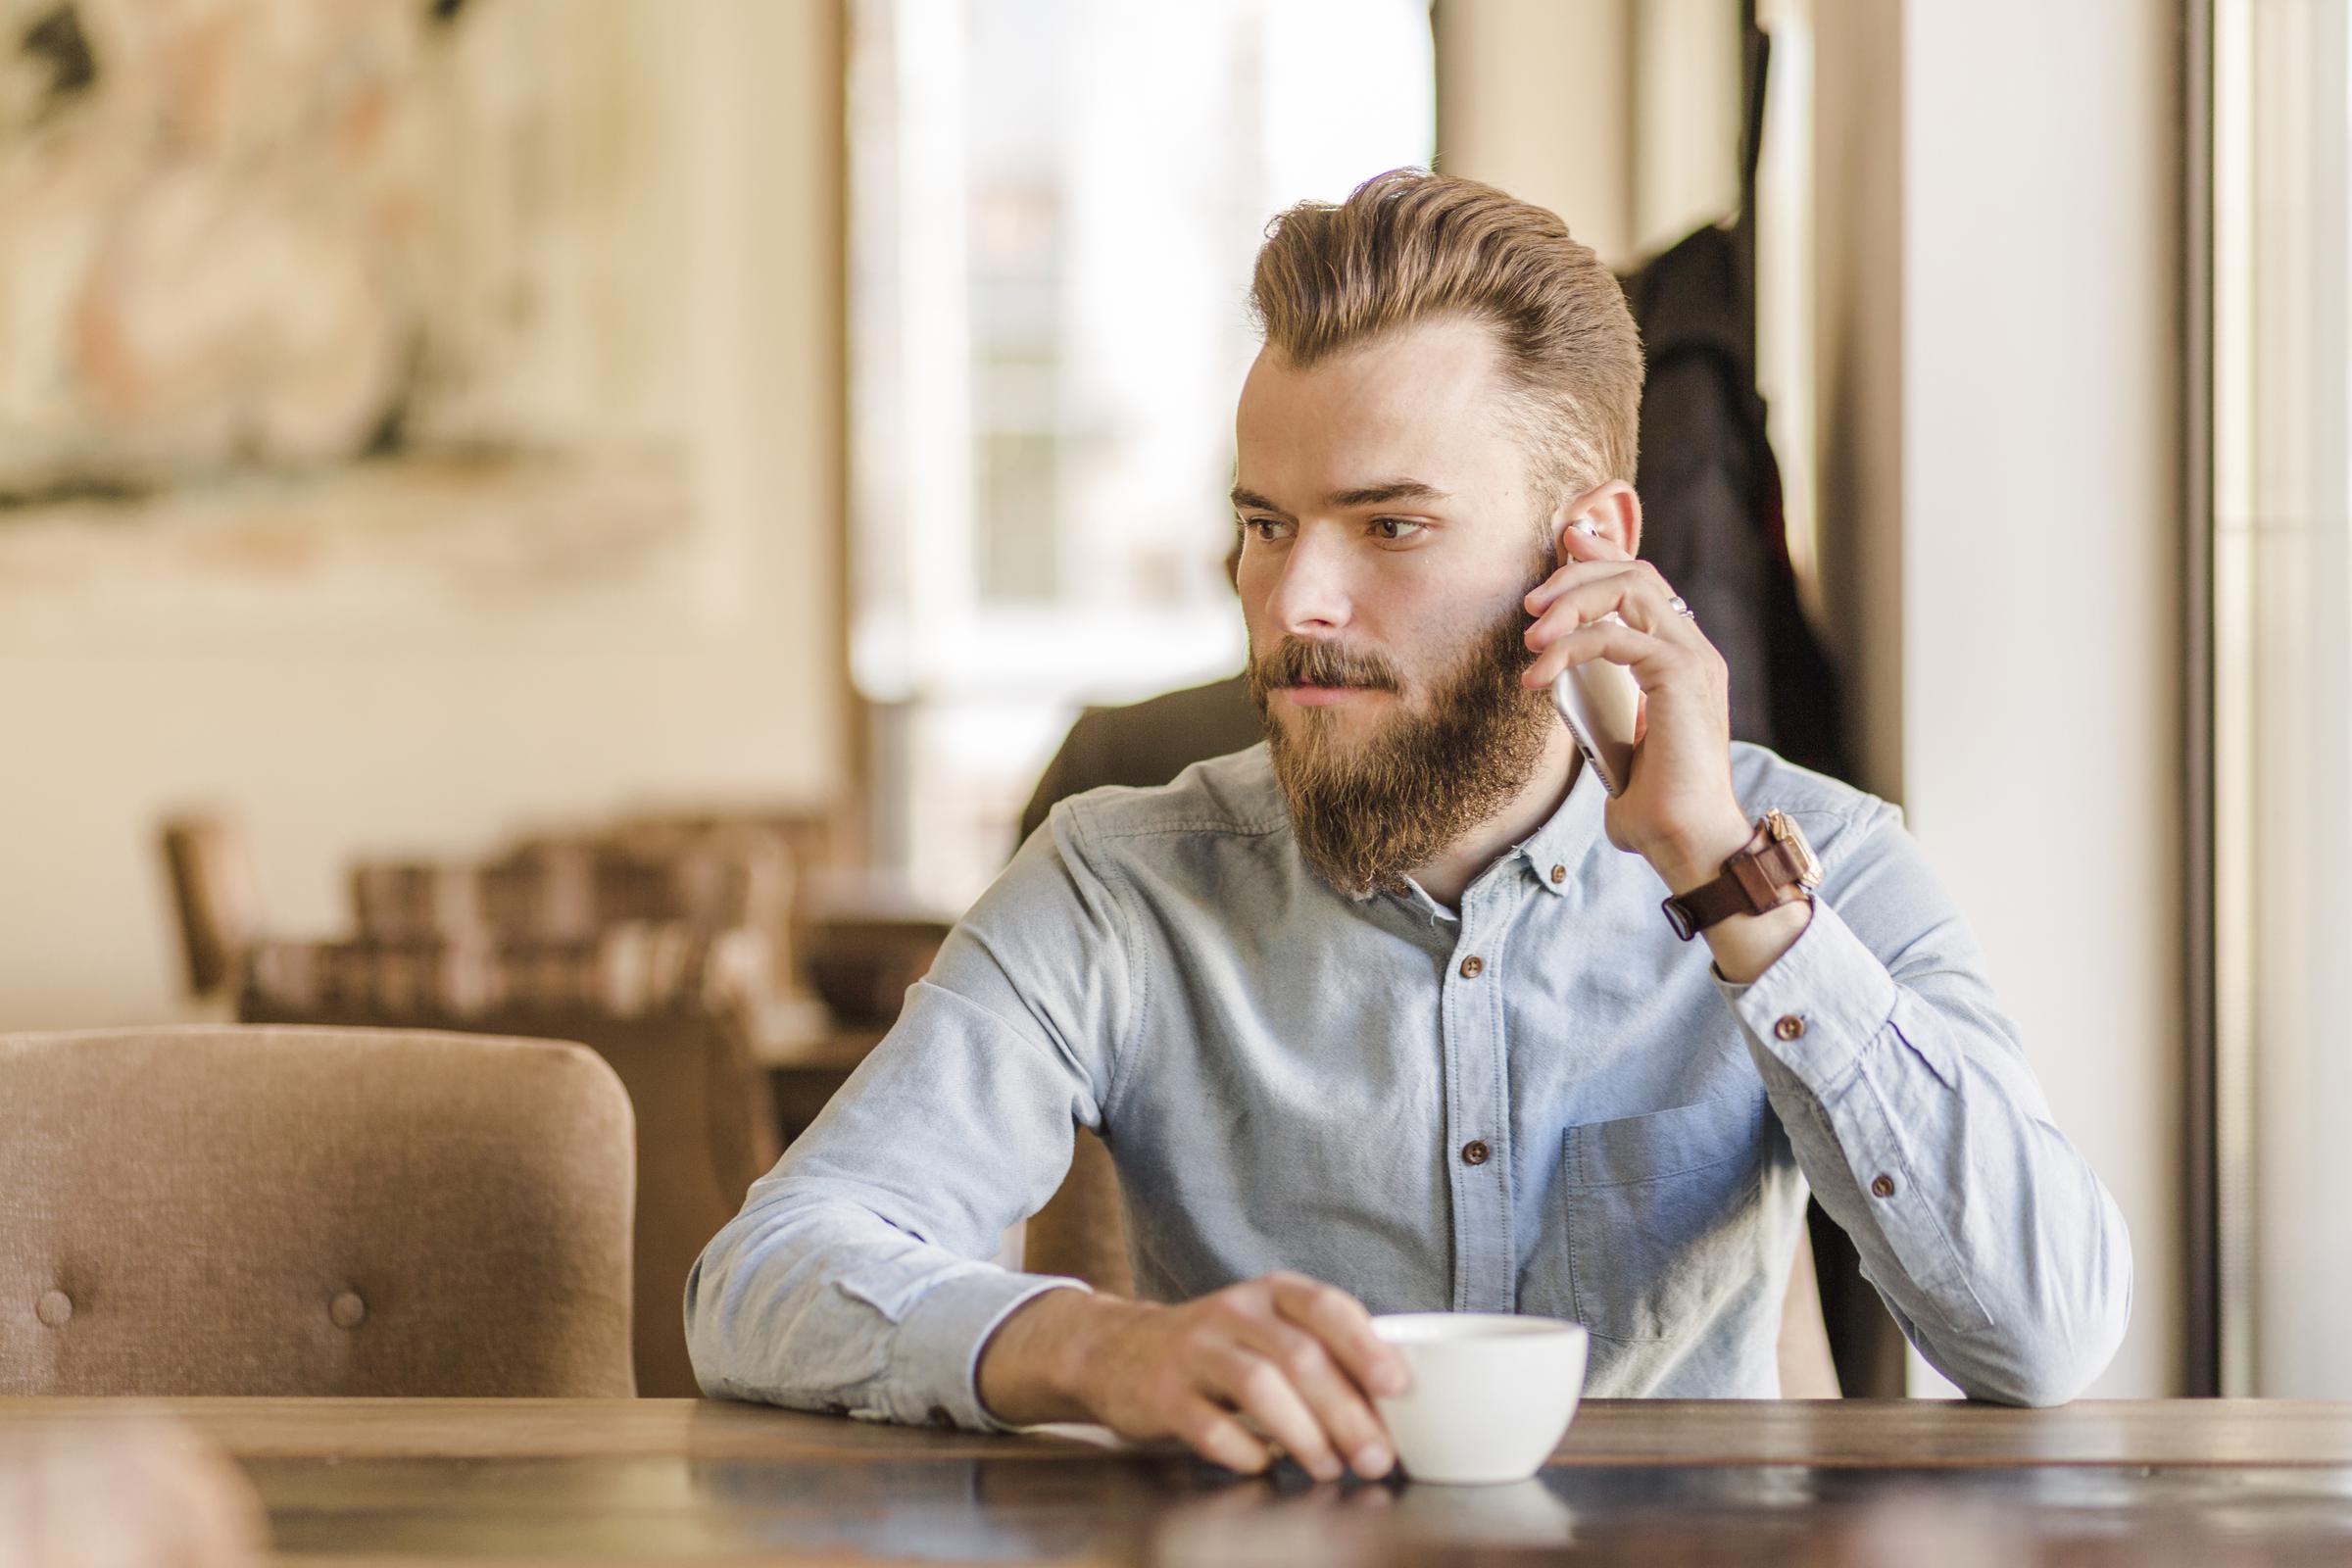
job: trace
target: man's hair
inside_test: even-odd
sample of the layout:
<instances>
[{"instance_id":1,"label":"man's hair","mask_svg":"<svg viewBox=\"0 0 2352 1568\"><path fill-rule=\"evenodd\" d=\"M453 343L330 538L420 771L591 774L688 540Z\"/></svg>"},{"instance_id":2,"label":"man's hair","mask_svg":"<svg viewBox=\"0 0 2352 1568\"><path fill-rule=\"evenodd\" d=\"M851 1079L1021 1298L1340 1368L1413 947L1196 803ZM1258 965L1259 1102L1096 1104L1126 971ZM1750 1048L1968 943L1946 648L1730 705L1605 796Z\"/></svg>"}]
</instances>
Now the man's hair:
<instances>
[{"instance_id":1,"label":"man's hair","mask_svg":"<svg viewBox=\"0 0 2352 1568\"><path fill-rule=\"evenodd\" d=\"M1643 365L1637 328L1618 283L1591 247L1574 239L1559 216L1475 180L1405 168L1368 179L1340 204L1300 202L1273 220L1255 265L1250 303L1266 343L1300 368L1411 324L1451 317L1483 321L1496 332L1503 370L1518 395L1514 415L1547 504L1610 479L1634 480Z\"/></svg>"}]
</instances>

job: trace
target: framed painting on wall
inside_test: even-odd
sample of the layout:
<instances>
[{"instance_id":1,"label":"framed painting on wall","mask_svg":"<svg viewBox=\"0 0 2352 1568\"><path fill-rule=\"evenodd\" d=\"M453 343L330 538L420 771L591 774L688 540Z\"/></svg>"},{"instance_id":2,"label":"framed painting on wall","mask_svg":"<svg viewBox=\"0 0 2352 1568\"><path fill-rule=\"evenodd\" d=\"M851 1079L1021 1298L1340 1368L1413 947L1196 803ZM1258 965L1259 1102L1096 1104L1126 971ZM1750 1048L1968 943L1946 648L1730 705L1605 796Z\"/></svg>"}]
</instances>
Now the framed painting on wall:
<instances>
[{"instance_id":1,"label":"framed painting on wall","mask_svg":"<svg viewBox=\"0 0 2352 1568\"><path fill-rule=\"evenodd\" d=\"M725 535L697 504L709 306L694 161L728 143L698 131L696 74L710 43L668 6L598 0L0 0L0 618L21 633L52 616L119 612L215 627L402 627L420 614L564 600L691 609L727 575Z\"/></svg>"}]
</instances>

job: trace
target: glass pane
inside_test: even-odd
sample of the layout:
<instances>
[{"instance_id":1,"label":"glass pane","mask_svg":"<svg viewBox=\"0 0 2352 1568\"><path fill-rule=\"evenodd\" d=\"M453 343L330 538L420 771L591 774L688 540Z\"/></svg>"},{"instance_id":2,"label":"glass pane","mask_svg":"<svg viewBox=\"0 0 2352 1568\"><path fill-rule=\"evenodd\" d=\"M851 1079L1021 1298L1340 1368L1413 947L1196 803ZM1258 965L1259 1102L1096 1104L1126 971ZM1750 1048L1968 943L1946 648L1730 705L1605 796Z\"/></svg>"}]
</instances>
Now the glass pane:
<instances>
[{"instance_id":1,"label":"glass pane","mask_svg":"<svg viewBox=\"0 0 2352 1568\"><path fill-rule=\"evenodd\" d=\"M2352 951L2352 29L2334 0L2228 0L2215 16L2215 500L2218 1124L2222 1181L2224 1394L2352 1397L2352 1343L2342 1335L2343 1303L2352 1293L2352 1231L2341 1222L2341 1152L2352 1133L2352 1057L2341 992Z\"/></svg>"},{"instance_id":2,"label":"glass pane","mask_svg":"<svg viewBox=\"0 0 2352 1568\"><path fill-rule=\"evenodd\" d=\"M1123 701L1234 672L1244 638L1221 562L1229 546L1232 408L1256 344L1245 308L1250 263L1272 214L1304 197L1335 200L1371 173L1430 160L1435 129L1427 0L1203 0L1178 7L1042 0L857 0L852 74L854 531L853 675L863 696L888 709L878 819L893 825L876 852L947 903L960 903L1002 863L1029 787L1080 702Z\"/></svg>"}]
</instances>

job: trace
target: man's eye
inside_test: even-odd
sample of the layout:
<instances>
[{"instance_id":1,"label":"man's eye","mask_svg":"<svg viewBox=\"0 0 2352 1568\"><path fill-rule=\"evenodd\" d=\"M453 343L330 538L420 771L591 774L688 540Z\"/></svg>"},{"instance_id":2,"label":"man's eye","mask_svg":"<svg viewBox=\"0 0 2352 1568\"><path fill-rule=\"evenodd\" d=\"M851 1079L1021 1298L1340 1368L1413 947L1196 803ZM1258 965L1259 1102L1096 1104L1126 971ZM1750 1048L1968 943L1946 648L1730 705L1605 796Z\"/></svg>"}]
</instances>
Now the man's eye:
<instances>
[{"instance_id":1,"label":"man's eye","mask_svg":"<svg viewBox=\"0 0 2352 1568\"><path fill-rule=\"evenodd\" d=\"M1260 543L1275 543L1281 536L1285 525L1280 519L1259 517L1241 518L1242 528L1252 534Z\"/></svg>"},{"instance_id":2,"label":"man's eye","mask_svg":"<svg viewBox=\"0 0 2352 1568\"><path fill-rule=\"evenodd\" d=\"M1375 519L1372 526L1382 539L1394 542L1408 538L1426 528L1427 524L1416 520L1396 517L1383 517Z\"/></svg>"}]
</instances>

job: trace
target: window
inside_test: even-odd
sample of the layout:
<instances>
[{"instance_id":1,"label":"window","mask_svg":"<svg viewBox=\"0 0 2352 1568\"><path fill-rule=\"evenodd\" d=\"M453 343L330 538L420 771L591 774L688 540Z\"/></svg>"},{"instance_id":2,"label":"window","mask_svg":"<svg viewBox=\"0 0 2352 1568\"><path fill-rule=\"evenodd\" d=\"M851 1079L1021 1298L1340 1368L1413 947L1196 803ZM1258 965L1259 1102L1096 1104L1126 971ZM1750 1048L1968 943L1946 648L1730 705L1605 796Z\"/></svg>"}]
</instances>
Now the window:
<instances>
[{"instance_id":1,"label":"window","mask_svg":"<svg viewBox=\"0 0 2352 1568\"><path fill-rule=\"evenodd\" d=\"M2352 31L2336 0L2219 0L2212 6L2213 711L2220 1392L2226 1395L2352 1396L2352 1351L2340 1330L2352 1281L2352 1229L2343 1222L2342 1150L2352 1137L2352 1068L2342 978L2352 971Z\"/></svg>"},{"instance_id":2,"label":"window","mask_svg":"<svg viewBox=\"0 0 2352 1568\"><path fill-rule=\"evenodd\" d=\"M1081 702L1132 700L1239 669L1244 633L1221 563L1231 544L1232 408L1256 344L1245 306L1250 264L1269 217L1300 198L1336 200L1368 175L1432 157L1433 76L1427 0L1195 0L1183 6L1102 5L1082 0L855 0L850 85L853 484L852 675L873 717L877 858L939 903L959 906L1002 865L1032 783Z\"/></svg>"}]
</instances>

